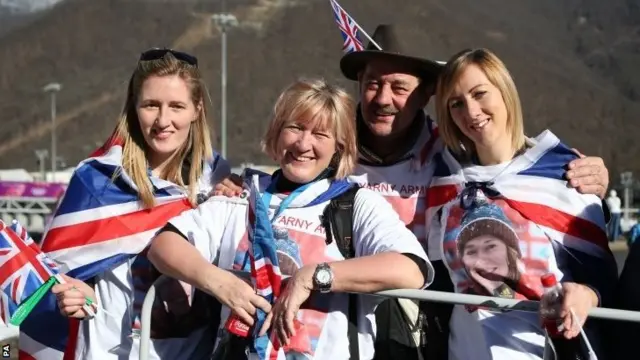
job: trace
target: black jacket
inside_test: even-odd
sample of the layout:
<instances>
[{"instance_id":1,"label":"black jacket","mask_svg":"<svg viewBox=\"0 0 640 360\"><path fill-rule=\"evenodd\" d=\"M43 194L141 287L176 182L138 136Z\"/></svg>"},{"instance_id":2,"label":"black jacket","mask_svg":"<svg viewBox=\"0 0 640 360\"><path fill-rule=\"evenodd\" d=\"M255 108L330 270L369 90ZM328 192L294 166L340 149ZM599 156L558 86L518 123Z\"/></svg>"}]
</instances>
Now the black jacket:
<instances>
[{"instance_id":1,"label":"black jacket","mask_svg":"<svg viewBox=\"0 0 640 360\"><path fill-rule=\"evenodd\" d=\"M619 309L633 311L640 311L640 242L635 242L631 247L618 283L613 303L613 307ZM609 349L612 359L623 359L638 356L630 354L637 354L638 345L637 341L640 341L640 323L617 321L608 321Z\"/></svg>"}]
</instances>

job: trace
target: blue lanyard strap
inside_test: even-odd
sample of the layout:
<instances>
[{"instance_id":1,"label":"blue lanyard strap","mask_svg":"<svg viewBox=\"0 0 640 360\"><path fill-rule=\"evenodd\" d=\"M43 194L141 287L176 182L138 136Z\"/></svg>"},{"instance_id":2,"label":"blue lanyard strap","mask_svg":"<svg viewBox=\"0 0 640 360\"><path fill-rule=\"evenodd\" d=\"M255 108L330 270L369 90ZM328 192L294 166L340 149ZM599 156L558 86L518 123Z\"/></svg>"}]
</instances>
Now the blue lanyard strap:
<instances>
[{"instance_id":1,"label":"blue lanyard strap","mask_svg":"<svg viewBox=\"0 0 640 360\"><path fill-rule=\"evenodd\" d=\"M288 196L284 199L276 211L271 221L273 223L278 216L290 205L293 200L311 185L315 182L310 182L298 188L294 191ZM271 201L272 196L276 191L276 185L279 178L279 174L272 179L272 181L261 198L266 208L269 209ZM247 252L244 259L243 264L243 271L250 271L249 253Z\"/></svg>"},{"instance_id":2,"label":"blue lanyard strap","mask_svg":"<svg viewBox=\"0 0 640 360\"><path fill-rule=\"evenodd\" d=\"M286 210L296 197L297 197L316 181L300 186L292 192L283 200L278 208L275 213L271 221L273 222L280 214ZM264 203L267 209L270 207L271 199L273 195L276 191L276 185L279 179L280 175L278 173L274 178L262 196L262 200Z\"/></svg>"},{"instance_id":3,"label":"blue lanyard strap","mask_svg":"<svg viewBox=\"0 0 640 360\"><path fill-rule=\"evenodd\" d=\"M345 180L340 180L333 183L327 191L322 194L317 198L306 205L311 206L319 204L331 199L341 194L346 191L354 185ZM273 222L290 204L294 199L308 187L316 181L314 181L298 188L286 198L282 202L271 221ZM268 209L272 195L275 191L275 186L277 183L277 179L278 175L276 175L262 196L262 200ZM243 271L250 271L249 254L247 251L243 263Z\"/></svg>"}]
</instances>

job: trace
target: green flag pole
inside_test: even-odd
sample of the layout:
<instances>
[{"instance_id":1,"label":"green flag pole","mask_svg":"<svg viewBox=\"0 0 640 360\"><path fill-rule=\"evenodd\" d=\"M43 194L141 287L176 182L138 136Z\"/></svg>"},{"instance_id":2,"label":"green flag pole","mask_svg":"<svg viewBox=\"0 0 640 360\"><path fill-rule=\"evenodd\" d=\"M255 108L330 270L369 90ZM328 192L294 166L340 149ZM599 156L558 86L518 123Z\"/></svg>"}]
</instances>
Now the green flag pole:
<instances>
[{"instance_id":1,"label":"green flag pole","mask_svg":"<svg viewBox=\"0 0 640 360\"><path fill-rule=\"evenodd\" d=\"M19 326L33 310L42 299L56 283L63 284L67 282L58 274L52 276L20 305L9 321L13 326ZM85 296L85 304L82 309L91 317L95 316L94 305L97 310L98 306L90 298ZM109 313L101 309L105 314L110 315Z\"/></svg>"},{"instance_id":2,"label":"green flag pole","mask_svg":"<svg viewBox=\"0 0 640 360\"><path fill-rule=\"evenodd\" d=\"M18 327L33 310L41 300L57 282L56 278L52 276L42 285L30 296L21 304L13 315L10 320L10 324Z\"/></svg>"}]
</instances>

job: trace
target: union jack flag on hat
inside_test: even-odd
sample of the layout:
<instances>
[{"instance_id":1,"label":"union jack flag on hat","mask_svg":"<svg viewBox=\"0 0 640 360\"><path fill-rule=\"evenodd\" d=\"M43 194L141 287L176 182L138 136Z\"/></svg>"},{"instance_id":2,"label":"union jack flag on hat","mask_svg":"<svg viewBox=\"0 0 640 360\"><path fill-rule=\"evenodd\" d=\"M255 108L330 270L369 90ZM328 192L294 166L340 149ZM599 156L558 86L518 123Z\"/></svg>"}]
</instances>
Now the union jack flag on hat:
<instances>
[{"instance_id":1,"label":"union jack flag on hat","mask_svg":"<svg viewBox=\"0 0 640 360\"><path fill-rule=\"evenodd\" d=\"M334 13L336 22L344 40L343 49L343 53L349 53L355 51L360 51L364 50L363 42L359 39L358 30L358 26L354 19L338 4L336 0L329 0Z\"/></svg>"}]
</instances>

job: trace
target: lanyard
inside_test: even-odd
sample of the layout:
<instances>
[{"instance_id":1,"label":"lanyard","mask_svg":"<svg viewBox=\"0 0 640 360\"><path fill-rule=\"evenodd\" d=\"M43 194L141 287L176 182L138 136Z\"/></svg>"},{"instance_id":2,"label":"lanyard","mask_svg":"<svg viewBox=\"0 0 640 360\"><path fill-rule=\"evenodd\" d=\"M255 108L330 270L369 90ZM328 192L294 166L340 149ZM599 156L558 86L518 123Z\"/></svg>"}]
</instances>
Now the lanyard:
<instances>
[{"instance_id":1,"label":"lanyard","mask_svg":"<svg viewBox=\"0 0 640 360\"><path fill-rule=\"evenodd\" d=\"M283 200L278 208L275 213L271 220L272 224L278 216L290 205L293 200L311 185L316 181L311 182L301 186L295 190L288 196ZM273 193L277 191L275 188L279 178L279 175L277 175L272 181L261 198L267 209L269 209L271 200ZM247 252L245 258L243 262L243 271L250 271L249 252Z\"/></svg>"},{"instance_id":2,"label":"lanyard","mask_svg":"<svg viewBox=\"0 0 640 360\"><path fill-rule=\"evenodd\" d=\"M271 221L273 222L281 213L285 211L297 196L298 196L311 185L314 183L313 181L299 187L292 192L282 201L280 205L277 209ZM269 209L271 200L273 194L276 190L275 188L278 181L280 175L277 175L272 181L266 190L262 197L262 200L265 205L267 209Z\"/></svg>"}]
</instances>

